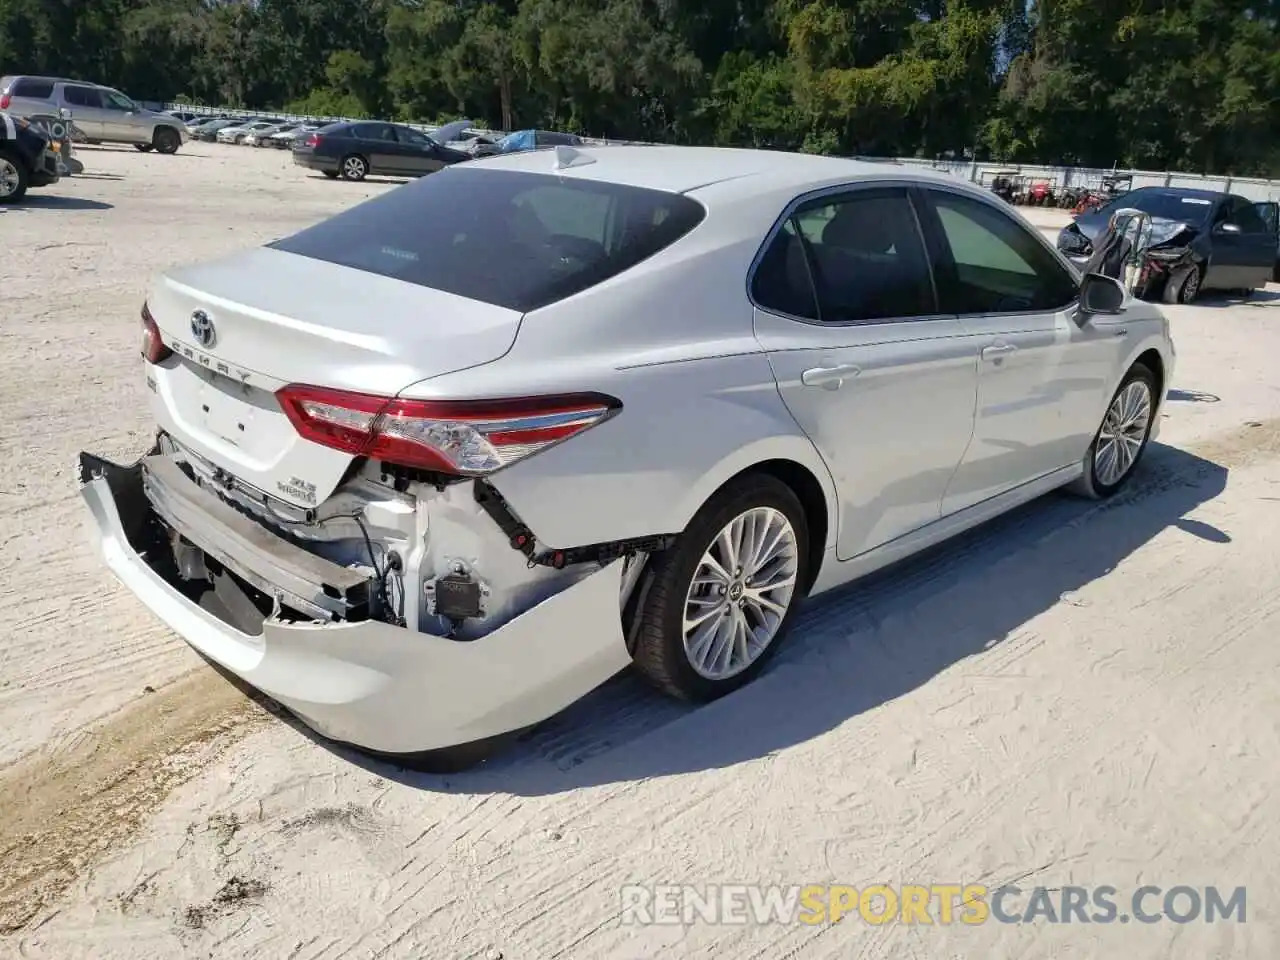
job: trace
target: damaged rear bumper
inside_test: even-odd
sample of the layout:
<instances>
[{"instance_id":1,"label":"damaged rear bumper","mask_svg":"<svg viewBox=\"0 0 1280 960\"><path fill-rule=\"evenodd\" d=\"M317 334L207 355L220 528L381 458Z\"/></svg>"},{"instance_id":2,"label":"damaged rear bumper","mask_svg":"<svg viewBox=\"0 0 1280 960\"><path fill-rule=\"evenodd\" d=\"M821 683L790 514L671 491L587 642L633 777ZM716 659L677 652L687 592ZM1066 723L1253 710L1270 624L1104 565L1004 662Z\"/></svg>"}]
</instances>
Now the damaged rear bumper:
<instances>
[{"instance_id":1,"label":"damaged rear bumper","mask_svg":"<svg viewBox=\"0 0 1280 960\"><path fill-rule=\"evenodd\" d=\"M555 714L630 664L618 611L623 561L614 561L478 639L463 643L377 621L293 622L267 616L257 634L245 633L190 598L166 566L147 554L147 531L163 522L144 486L143 459L131 466L119 466L81 454L82 495L90 509L94 542L112 572L155 614L198 651L274 699L326 737L382 753L416 753L480 741L532 725ZM256 546L231 527L220 531L221 541L209 548L249 557L251 547L277 552L261 538L278 539L260 527ZM171 497L166 509L168 523L178 520Z\"/></svg>"}]
</instances>

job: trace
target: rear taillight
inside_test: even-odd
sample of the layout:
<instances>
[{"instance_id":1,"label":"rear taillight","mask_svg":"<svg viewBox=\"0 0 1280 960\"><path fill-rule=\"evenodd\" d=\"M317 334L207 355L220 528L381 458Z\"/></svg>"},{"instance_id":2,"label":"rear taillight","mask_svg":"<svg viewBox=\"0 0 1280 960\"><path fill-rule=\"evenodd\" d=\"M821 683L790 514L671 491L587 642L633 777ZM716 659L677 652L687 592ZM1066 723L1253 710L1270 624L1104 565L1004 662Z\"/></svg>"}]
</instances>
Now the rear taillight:
<instances>
[{"instance_id":1,"label":"rear taillight","mask_svg":"<svg viewBox=\"0 0 1280 960\"><path fill-rule=\"evenodd\" d=\"M305 142L308 147L314 148L319 146L322 138L316 134L312 134L307 137Z\"/></svg>"},{"instance_id":2,"label":"rear taillight","mask_svg":"<svg viewBox=\"0 0 1280 960\"><path fill-rule=\"evenodd\" d=\"M0 96L0 110L8 110L12 102L11 96L7 94Z\"/></svg>"},{"instance_id":3,"label":"rear taillight","mask_svg":"<svg viewBox=\"0 0 1280 960\"><path fill-rule=\"evenodd\" d=\"M142 355L150 364L158 364L170 356L172 352L163 342L161 332L149 310L148 304L144 303L141 312L142 334L141 349Z\"/></svg>"},{"instance_id":4,"label":"rear taillight","mask_svg":"<svg viewBox=\"0 0 1280 960\"><path fill-rule=\"evenodd\" d=\"M585 431L616 414L622 407L616 399L595 393L498 400L450 401L397 399L302 385L289 385L275 395L300 436L323 446L399 465L459 476L480 476L489 474Z\"/></svg>"}]
</instances>

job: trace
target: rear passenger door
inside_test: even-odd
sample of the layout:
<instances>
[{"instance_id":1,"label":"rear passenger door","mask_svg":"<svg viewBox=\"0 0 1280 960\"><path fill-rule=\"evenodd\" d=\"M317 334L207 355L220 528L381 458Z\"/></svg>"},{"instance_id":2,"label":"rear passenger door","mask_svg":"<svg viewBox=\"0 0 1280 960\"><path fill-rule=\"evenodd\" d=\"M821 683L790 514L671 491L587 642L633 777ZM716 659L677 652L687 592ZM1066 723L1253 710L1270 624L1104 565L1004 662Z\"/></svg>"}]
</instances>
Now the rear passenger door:
<instances>
[{"instance_id":1,"label":"rear passenger door","mask_svg":"<svg viewBox=\"0 0 1280 960\"><path fill-rule=\"evenodd\" d=\"M1122 358L1125 328L1102 317L1080 327L1071 312L1078 296L1078 283L1049 247L995 200L989 201L946 189L923 188L925 222L941 310L957 315L977 350L979 376L974 435L942 502L943 515L961 511L1082 459L1100 420L1101 410Z\"/></svg>"},{"instance_id":2,"label":"rear passenger door","mask_svg":"<svg viewBox=\"0 0 1280 960\"><path fill-rule=\"evenodd\" d=\"M943 495L972 433L977 373L976 348L957 319L939 310L914 206L906 185L879 185L811 196L790 208L763 250L751 278L756 335L770 361L784 402L827 462L840 495L836 554L844 561L938 520Z\"/></svg>"},{"instance_id":3,"label":"rear passenger door","mask_svg":"<svg viewBox=\"0 0 1280 960\"><path fill-rule=\"evenodd\" d=\"M62 98L68 108L72 113L72 121L90 140L101 140L107 138L106 112L103 108L100 91L95 87L83 85L67 84L62 87Z\"/></svg>"}]
</instances>

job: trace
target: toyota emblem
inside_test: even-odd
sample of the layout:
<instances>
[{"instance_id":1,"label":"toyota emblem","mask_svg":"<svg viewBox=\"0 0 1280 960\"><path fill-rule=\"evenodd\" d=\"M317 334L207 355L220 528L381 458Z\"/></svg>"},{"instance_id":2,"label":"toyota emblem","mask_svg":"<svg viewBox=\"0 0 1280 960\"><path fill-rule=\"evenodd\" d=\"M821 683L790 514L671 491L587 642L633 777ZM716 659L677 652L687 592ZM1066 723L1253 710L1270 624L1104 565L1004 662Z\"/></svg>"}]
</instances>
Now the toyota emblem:
<instances>
[{"instance_id":1,"label":"toyota emblem","mask_svg":"<svg viewBox=\"0 0 1280 960\"><path fill-rule=\"evenodd\" d=\"M213 345L215 338L215 329L212 320L204 310L195 310L191 316L191 330L194 337L201 346L207 348Z\"/></svg>"}]
</instances>

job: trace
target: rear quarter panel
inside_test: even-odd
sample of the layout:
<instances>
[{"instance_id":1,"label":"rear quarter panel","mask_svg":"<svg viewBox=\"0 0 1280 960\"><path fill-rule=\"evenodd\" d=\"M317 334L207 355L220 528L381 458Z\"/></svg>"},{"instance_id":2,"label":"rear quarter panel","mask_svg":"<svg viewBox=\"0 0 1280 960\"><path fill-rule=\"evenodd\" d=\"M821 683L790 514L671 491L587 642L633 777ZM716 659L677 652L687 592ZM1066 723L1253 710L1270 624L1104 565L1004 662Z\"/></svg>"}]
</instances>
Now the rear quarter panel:
<instances>
[{"instance_id":1,"label":"rear quarter panel","mask_svg":"<svg viewBox=\"0 0 1280 960\"><path fill-rule=\"evenodd\" d=\"M403 392L406 396L476 398L584 391L608 393L623 402L622 412L604 424L494 474L491 481L541 542L556 548L679 532L719 487L742 470L769 459L793 460L811 472L823 489L829 516L834 517L834 487L822 458L782 403L771 368L754 336L745 285L746 271L775 212L769 213L756 234L713 214L689 235L628 272L566 300L526 315L511 352L492 364L421 382Z\"/></svg>"}]
</instances>

